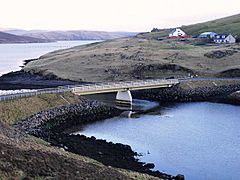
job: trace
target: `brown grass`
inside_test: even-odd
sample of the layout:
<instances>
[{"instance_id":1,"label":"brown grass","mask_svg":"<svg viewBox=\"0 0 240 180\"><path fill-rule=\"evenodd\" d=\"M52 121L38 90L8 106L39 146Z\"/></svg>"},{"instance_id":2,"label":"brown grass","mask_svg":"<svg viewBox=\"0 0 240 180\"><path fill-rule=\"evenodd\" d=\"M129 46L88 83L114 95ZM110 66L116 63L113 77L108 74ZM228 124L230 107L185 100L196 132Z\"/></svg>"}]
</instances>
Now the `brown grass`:
<instances>
[{"instance_id":1,"label":"brown grass","mask_svg":"<svg viewBox=\"0 0 240 180\"><path fill-rule=\"evenodd\" d=\"M71 93L66 93L62 94L48 94L37 96L32 97L15 99L16 100L2 101L0 103L0 114L1 120L9 124L13 124L19 121L20 120L25 118L35 113L52 108L64 105L66 105L69 103L67 102L72 103L72 104L80 102L79 96L74 95ZM61 96L63 96L68 102L65 101Z\"/></svg>"},{"instance_id":2,"label":"brown grass","mask_svg":"<svg viewBox=\"0 0 240 180\"><path fill-rule=\"evenodd\" d=\"M36 72L44 74L52 73L63 79L69 79L79 81L95 82L123 80L127 80L151 78L162 78L170 76L175 76L180 77L187 76L188 72L182 70L170 69L146 69L149 65L155 67L166 65L177 65L175 66L191 70L193 75L198 75L203 77L210 76L217 76L220 72L235 68L240 69L240 63L239 59L240 55L240 44L230 45L222 45L202 46L196 45L195 39L186 39L186 41L174 40L168 40L158 41L153 39L135 38L123 38L90 45L80 46L64 50L61 50L44 55L38 61L33 61L26 66L23 70L30 72ZM222 58L217 59L204 56L206 54L215 51L225 51L227 50L237 51L232 55L228 55Z\"/></svg>"},{"instance_id":3,"label":"brown grass","mask_svg":"<svg viewBox=\"0 0 240 180\"><path fill-rule=\"evenodd\" d=\"M92 159L82 156L67 152L61 149L44 144L46 143L38 142L41 140L35 140L38 138L33 138L26 136L22 133L6 124L0 122L0 179L31 179L79 179L159 179L151 176L129 171L108 167Z\"/></svg>"}]
</instances>

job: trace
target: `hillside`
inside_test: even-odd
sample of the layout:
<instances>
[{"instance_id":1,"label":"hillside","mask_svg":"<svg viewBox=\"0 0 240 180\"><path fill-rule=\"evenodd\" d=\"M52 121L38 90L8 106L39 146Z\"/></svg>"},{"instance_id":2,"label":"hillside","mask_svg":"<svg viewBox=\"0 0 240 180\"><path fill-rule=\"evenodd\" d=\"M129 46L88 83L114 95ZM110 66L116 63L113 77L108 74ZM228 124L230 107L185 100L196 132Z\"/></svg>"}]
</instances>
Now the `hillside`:
<instances>
[{"instance_id":1,"label":"hillside","mask_svg":"<svg viewBox=\"0 0 240 180\"><path fill-rule=\"evenodd\" d=\"M152 177L148 175L103 165L102 163L84 156L71 153L59 148L52 146L47 142L34 136L31 136L22 131L20 131L12 126L13 121L8 121L10 116L14 122L20 121L21 115L29 115L45 109L49 109L51 107L58 107L67 103L60 99L62 95L57 94L48 95L18 99L17 100L0 102L1 115L0 122L0 179L34 179L38 180L49 179L147 179L161 179L156 177ZM69 94L63 94L64 97L72 103L76 102L80 103L82 101L79 97ZM13 110L17 108L18 112Z\"/></svg>"},{"instance_id":2,"label":"hillside","mask_svg":"<svg viewBox=\"0 0 240 180\"><path fill-rule=\"evenodd\" d=\"M19 36L3 32L0 32L0 44L7 43L37 43L52 42L49 40L36 38L24 36Z\"/></svg>"},{"instance_id":3,"label":"hillside","mask_svg":"<svg viewBox=\"0 0 240 180\"><path fill-rule=\"evenodd\" d=\"M31 30L17 29L4 29L6 30L3 29L2 31L10 34L17 35L24 35L30 33L47 32L45 31L47 30Z\"/></svg>"},{"instance_id":4,"label":"hillside","mask_svg":"<svg viewBox=\"0 0 240 180\"><path fill-rule=\"evenodd\" d=\"M100 43L96 43L53 52L45 55L36 60L31 62L24 67L23 71L34 73L40 73L44 75L48 75L53 74L64 79L69 79L77 81L88 81L86 82L104 81L129 80L151 78L164 78L173 76L178 77L194 76L207 77L214 77L218 76L223 77L240 77L240 63L239 59L240 55L240 44L230 45L216 45L208 46L198 45L195 39L185 39L185 41L170 39L159 41L153 39L133 38L123 38L121 39L111 40Z\"/></svg>"},{"instance_id":5,"label":"hillside","mask_svg":"<svg viewBox=\"0 0 240 180\"><path fill-rule=\"evenodd\" d=\"M74 40L102 40L118 38L132 36L136 35L136 33L128 32L114 32L96 31L49 31L37 32L31 31L30 33L26 33L23 35L31 37L44 39L57 41Z\"/></svg>"},{"instance_id":6,"label":"hillside","mask_svg":"<svg viewBox=\"0 0 240 180\"><path fill-rule=\"evenodd\" d=\"M186 39L182 40L176 39L157 40L160 36L166 35L168 30L163 30L162 32L148 33L143 33L131 38L125 38L106 41L101 43L97 43L54 52L44 55L37 60L30 63L24 68L24 72L39 73L45 75L53 74L61 78L70 80L91 82L100 81L133 80L135 79L156 78L164 78L173 76L178 77L194 76L203 77L240 77L240 44L226 45L205 45L197 39ZM224 32L228 30L235 34L240 32L239 28L240 20L240 15L237 15L204 23L183 27L186 32L193 35L206 31L211 31Z\"/></svg>"},{"instance_id":7,"label":"hillside","mask_svg":"<svg viewBox=\"0 0 240 180\"><path fill-rule=\"evenodd\" d=\"M240 14L236 14L238 15L235 15L223 18L210 21L196 24L185 26L180 27L189 35L196 36L204 32L212 31L218 33L230 33L239 37L240 37ZM154 38L162 36L166 36L172 30L170 29L163 29L159 31L161 32L156 32L143 35L145 37L150 38Z\"/></svg>"}]
</instances>

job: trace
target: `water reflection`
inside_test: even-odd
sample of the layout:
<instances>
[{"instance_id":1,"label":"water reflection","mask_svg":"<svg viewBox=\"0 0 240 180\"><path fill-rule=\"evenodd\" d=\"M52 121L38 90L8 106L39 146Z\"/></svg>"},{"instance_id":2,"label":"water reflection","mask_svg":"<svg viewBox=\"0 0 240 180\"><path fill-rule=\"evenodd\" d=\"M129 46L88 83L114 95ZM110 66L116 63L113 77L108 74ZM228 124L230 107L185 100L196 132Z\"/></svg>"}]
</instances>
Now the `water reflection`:
<instances>
[{"instance_id":1,"label":"water reflection","mask_svg":"<svg viewBox=\"0 0 240 180\"><path fill-rule=\"evenodd\" d=\"M206 179L237 179L240 175L239 167L240 159L240 120L238 115L240 111L240 107L231 105L210 103L183 103L172 105L161 106L146 114L138 114L133 118L123 117L121 116L94 123L86 126L79 132L88 136L94 136L99 139L105 139L117 143L129 144L136 151L143 154L140 161L149 162L153 162L158 170L174 175L179 173L185 175L187 179L199 180ZM146 101L142 104L146 105Z\"/></svg>"}]
</instances>

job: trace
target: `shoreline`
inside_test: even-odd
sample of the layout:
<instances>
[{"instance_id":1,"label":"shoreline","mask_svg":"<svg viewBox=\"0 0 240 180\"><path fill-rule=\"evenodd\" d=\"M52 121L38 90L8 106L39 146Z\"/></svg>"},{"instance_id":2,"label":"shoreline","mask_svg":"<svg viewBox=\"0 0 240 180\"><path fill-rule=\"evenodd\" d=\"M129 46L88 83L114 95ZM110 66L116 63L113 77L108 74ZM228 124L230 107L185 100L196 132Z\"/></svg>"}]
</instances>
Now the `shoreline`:
<instances>
[{"instance_id":1,"label":"shoreline","mask_svg":"<svg viewBox=\"0 0 240 180\"><path fill-rule=\"evenodd\" d=\"M83 126L87 123L105 119L119 115L122 111L95 101L91 101L82 99L84 100L79 104L59 107L37 113L24 120L16 126L19 129L24 131L28 134L33 135L45 140L53 145L74 153L92 158L106 165L135 171L167 179L177 179L178 177L165 174L158 171L150 171L155 165L151 163L144 163L140 162L134 157L138 154L133 151L130 146L117 143L107 142L103 140L98 140L94 137L89 138L83 135L70 135L62 132L67 129L77 125ZM240 92L236 92L240 90L240 82L230 84L224 84L207 86L203 86L191 88L184 88L184 86L178 85L171 88L145 90L141 91L133 91L132 94L134 98L153 100L163 102L183 102L206 101L227 103L239 105L240 103ZM50 86L57 86L62 83L71 83L76 84L76 82L70 81L64 81L60 80L55 77L43 77L39 75L34 75L21 71L8 74L0 78L0 83L2 79L9 82L16 86L18 84L21 88L21 84L17 82L25 82L24 87L33 81L37 82L34 85L42 88L50 82Z\"/></svg>"},{"instance_id":2,"label":"shoreline","mask_svg":"<svg viewBox=\"0 0 240 180\"><path fill-rule=\"evenodd\" d=\"M175 86L171 88L153 89L138 91L133 92L132 94L135 98L148 100L152 100L162 102L199 102L206 101L210 102L223 103L236 105L240 105L240 84L231 84L227 85L223 85L210 87L199 87L191 89L185 89L179 86Z\"/></svg>"},{"instance_id":3,"label":"shoreline","mask_svg":"<svg viewBox=\"0 0 240 180\"><path fill-rule=\"evenodd\" d=\"M155 164L149 163L144 163L140 162L134 157L138 154L133 151L130 146L117 143L107 142L104 140L99 140L94 137L87 137L83 135L72 135L64 132L69 128L76 126L83 126L89 123L113 117L118 115L123 111L96 101L91 101L83 99L81 103L79 104L64 106L37 113L24 120L15 127L22 130L28 134L33 135L45 140L53 145L74 153L92 158L106 165L135 171L167 179L176 179L176 177L162 173L158 171L151 171ZM240 85L228 85L217 87L197 88L194 90L185 90L177 86L171 89L160 89L148 91L137 91L133 92L133 98L140 97L145 99L156 100L164 102L182 102L205 101L219 102L223 101L227 94L231 94L240 89Z\"/></svg>"},{"instance_id":4,"label":"shoreline","mask_svg":"<svg viewBox=\"0 0 240 180\"><path fill-rule=\"evenodd\" d=\"M70 85L83 84L87 82L79 82L67 80L64 80L60 79L53 75L43 76L39 74L33 74L25 72L23 70L19 70L21 71L11 72L0 76L0 90L9 90L28 89L34 89L49 88L53 88L59 86Z\"/></svg>"},{"instance_id":5,"label":"shoreline","mask_svg":"<svg viewBox=\"0 0 240 180\"><path fill-rule=\"evenodd\" d=\"M118 143L114 143L103 140L99 140L94 137L87 137L83 135L71 135L67 133L64 133L65 130L74 126L83 126L89 123L117 116L123 111L103 104L95 101L83 100L80 104L65 106L60 107L38 113L24 120L16 125L16 128L26 132L28 134L33 135L44 140L48 142L52 145L62 148L67 151L73 152L73 153L92 158L102 163L107 166L130 170L139 172L144 173L165 179L177 179L176 177L162 173L158 171L150 171L155 165L151 163L147 163L139 162L137 158L138 154L132 150L130 146Z\"/></svg>"}]
</instances>

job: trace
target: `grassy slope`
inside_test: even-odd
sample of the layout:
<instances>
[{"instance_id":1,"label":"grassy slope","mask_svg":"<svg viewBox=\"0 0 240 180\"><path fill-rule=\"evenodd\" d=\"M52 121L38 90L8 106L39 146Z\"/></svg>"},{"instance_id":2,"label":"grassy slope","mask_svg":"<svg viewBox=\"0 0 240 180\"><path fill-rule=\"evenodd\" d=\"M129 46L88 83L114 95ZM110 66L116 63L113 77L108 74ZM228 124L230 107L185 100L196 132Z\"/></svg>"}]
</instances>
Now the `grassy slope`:
<instances>
[{"instance_id":1,"label":"grassy slope","mask_svg":"<svg viewBox=\"0 0 240 180\"><path fill-rule=\"evenodd\" d=\"M200 34L204 32L212 31L218 33L230 33L239 37L240 37L240 14L236 14L238 15L235 15L223 18L201 23L185 26L180 27L189 35L195 36ZM156 38L164 36L167 36L171 29L164 29L160 31L162 32L156 32L143 35L139 35L141 36L149 38Z\"/></svg>"},{"instance_id":2,"label":"grassy slope","mask_svg":"<svg viewBox=\"0 0 240 180\"><path fill-rule=\"evenodd\" d=\"M11 125L22 119L23 119L35 113L52 108L68 104L69 101L69 103L70 103L74 104L80 102L80 101L79 97L74 95L70 93L65 93L63 94L49 94L32 97L26 98L22 98L14 100L4 101L0 102L0 114L1 120ZM68 101L67 103L62 97L63 97Z\"/></svg>"},{"instance_id":3,"label":"grassy slope","mask_svg":"<svg viewBox=\"0 0 240 180\"><path fill-rule=\"evenodd\" d=\"M189 34L194 35L198 35L203 32L211 31L219 33L231 33L234 35L238 35L240 38L240 14L238 14L236 15L227 17L211 21L205 23L201 23L188 26L183 26L182 28Z\"/></svg>"},{"instance_id":4,"label":"grassy slope","mask_svg":"<svg viewBox=\"0 0 240 180\"><path fill-rule=\"evenodd\" d=\"M170 40L158 41L153 39L137 38L124 38L90 45L80 46L69 49L57 51L42 56L39 60L30 62L24 69L25 71L38 72L44 74L52 73L63 79L68 79L80 81L104 81L127 80L150 78L161 78L171 76L181 77L190 74L197 74L200 76L215 76L220 72L234 68L240 68L240 64L239 60L240 54L240 47L238 44L234 45L200 46L194 40L190 39L185 42L177 40ZM215 51L225 51L227 50L234 51L234 54L218 59L206 57L205 54Z\"/></svg>"},{"instance_id":5,"label":"grassy slope","mask_svg":"<svg viewBox=\"0 0 240 180\"><path fill-rule=\"evenodd\" d=\"M49 146L48 143L40 139L25 134L9 126L30 115L39 111L67 104L60 96L60 94L47 94L35 97L23 98L13 100L0 102L0 170L0 179L21 179L25 178L30 179L74 179L146 179L158 179L147 175L129 171L104 166L104 165L92 159L66 152L58 148ZM78 96L76 96L70 93L66 93L61 95L71 103L77 103L81 101Z\"/></svg>"},{"instance_id":6,"label":"grassy slope","mask_svg":"<svg viewBox=\"0 0 240 180\"><path fill-rule=\"evenodd\" d=\"M97 81L107 81L126 80L152 78L162 78L170 76L182 77L189 74L203 76L201 77L212 76L240 76L240 64L239 60L240 54L240 48L239 44L231 45L224 45L200 46L196 39L189 39L185 42L177 40L170 40L156 41L157 38L168 35L169 30L166 29L160 32L140 34L133 38L125 38L108 41L101 43L97 43L54 52L42 56L39 60L30 63L23 69L26 71L36 72L44 74L52 73L63 79L67 79L92 82ZM208 22L182 27L189 34L194 35L205 31L230 32L236 34L240 34L240 15L237 15ZM216 51L226 52L233 51L235 52L222 58L213 58L205 56ZM223 74L226 70L228 73ZM229 72L233 72L232 75Z\"/></svg>"},{"instance_id":7,"label":"grassy slope","mask_svg":"<svg viewBox=\"0 0 240 180\"><path fill-rule=\"evenodd\" d=\"M147 175L114 168L105 166L102 164L92 159L85 157L66 152L58 148L49 146L47 143L37 138L30 136L28 136L4 123L0 122L0 179L39 179L43 180L46 179L155 179L157 180L158 178L151 177Z\"/></svg>"}]
</instances>

